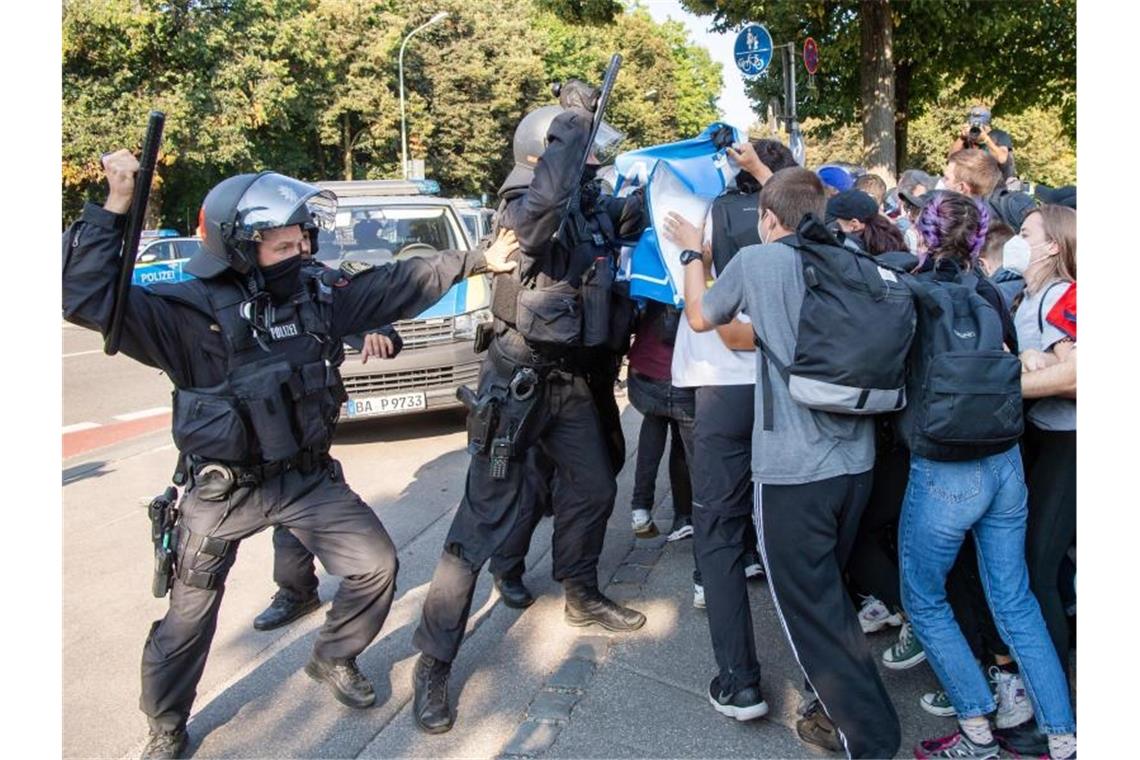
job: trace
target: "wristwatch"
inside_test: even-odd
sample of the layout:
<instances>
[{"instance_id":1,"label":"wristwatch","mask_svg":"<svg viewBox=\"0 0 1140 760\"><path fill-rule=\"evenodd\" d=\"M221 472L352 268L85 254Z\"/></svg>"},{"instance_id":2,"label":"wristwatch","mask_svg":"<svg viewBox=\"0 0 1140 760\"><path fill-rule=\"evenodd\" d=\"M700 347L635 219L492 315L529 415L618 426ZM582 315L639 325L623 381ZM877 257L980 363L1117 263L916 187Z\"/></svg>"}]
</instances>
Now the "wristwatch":
<instances>
[{"instance_id":1,"label":"wristwatch","mask_svg":"<svg viewBox=\"0 0 1140 760\"><path fill-rule=\"evenodd\" d=\"M691 249L686 249L681 252L680 259L682 266L685 266L694 261L699 261L702 257L701 253Z\"/></svg>"}]
</instances>

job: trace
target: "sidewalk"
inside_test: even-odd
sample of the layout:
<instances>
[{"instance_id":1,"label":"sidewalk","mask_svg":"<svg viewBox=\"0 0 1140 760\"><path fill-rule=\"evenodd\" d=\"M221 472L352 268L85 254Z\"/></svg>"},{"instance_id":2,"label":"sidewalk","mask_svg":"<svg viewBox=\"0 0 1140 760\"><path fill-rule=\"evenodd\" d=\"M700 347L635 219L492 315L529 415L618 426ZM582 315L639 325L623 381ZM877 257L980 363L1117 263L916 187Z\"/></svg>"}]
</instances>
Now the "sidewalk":
<instances>
[{"instance_id":1,"label":"sidewalk","mask_svg":"<svg viewBox=\"0 0 1140 760\"><path fill-rule=\"evenodd\" d=\"M341 706L302 672L323 614L307 616L221 687L200 695L189 728L194 757L384 757L481 758L516 757L815 757L827 755L799 743L794 729L802 679L780 627L764 581L749 584L765 696L771 708L767 718L740 724L715 712L706 698L708 683L716 672L704 610L692 608L692 541L634 540L629 526L629 504L640 415L627 406L622 416L629 448L627 464L620 475L617 503L609 525L599 574L608 594L646 613L649 623L637 633L617 635L596 627L574 628L563 623L561 587L550 578L550 520L543 521L532 544L525 580L538 600L523 612L502 606L486 572L482 574L475 596L468 636L451 673L450 693L458 717L453 731L433 737L417 731L411 713L411 671L416 656L410 640L452 513L428 526L402 551L397 599L381 636L358 660L377 688L377 705L360 712ZM918 740L953 731L953 721L929 716L918 707L918 698L938 685L927 664L904 672L882 671L903 724L903 757ZM672 520L664 466L658 482L656 522L663 531ZM869 639L875 653L890 646L898 629L889 629ZM324 579L321 596L329 599L334 586Z\"/></svg>"}]
</instances>

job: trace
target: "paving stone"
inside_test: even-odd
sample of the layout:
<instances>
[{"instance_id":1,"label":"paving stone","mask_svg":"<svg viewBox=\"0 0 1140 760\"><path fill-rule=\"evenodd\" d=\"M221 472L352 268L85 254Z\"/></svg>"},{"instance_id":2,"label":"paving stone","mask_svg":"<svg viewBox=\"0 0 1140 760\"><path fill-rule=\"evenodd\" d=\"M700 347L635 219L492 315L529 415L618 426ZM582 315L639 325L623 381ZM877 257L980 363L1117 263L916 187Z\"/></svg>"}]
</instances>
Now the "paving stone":
<instances>
[{"instance_id":1,"label":"paving stone","mask_svg":"<svg viewBox=\"0 0 1140 760\"><path fill-rule=\"evenodd\" d=\"M570 652L570 657L586 660L597 664L607 656L612 641L608 636L597 635L593 636L580 636Z\"/></svg>"},{"instance_id":2,"label":"paving stone","mask_svg":"<svg viewBox=\"0 0 1140 760\"><path fill-rule=\"evenodd\" d=\"M532 757L543 753L554 744L562 728L562 724L552 723L546 723L528 720L521 724L503 750L503 756L517 756Z\"/></svg>"},{"instance_id":3,"label":"paving stone","mask_svg":"<svg viewBox=\"0 0 1140 760\"><path fill-rule=\"evenodd\" d=\"M580 690L585 688L593 678L595 663L589 660L574 658L570 658L564 662L547 682L547 687L561 689L575 689Z\"/></svg>"},{"instance_id":4,"label":"paving stone","mask_svg":"<svg viewBox=\"0 0 1140 760\"><path fill-rule=\"evenodd\" d=\"M612 579L611 583L641 584L645 582L651 572L651 568L637 565L623 564L617 570Z\"/></svg>"},{"instance_id":5,"label":"paving stone","mask_svg":"<svg viewBox=\"0 0 1140 760\"><path fill-rule=\"evenodd\" d=\"M578 700L579 696L574 693L544 690L540 692L527 708L528 719L533 721L554 722L565 722L569 720L571 711Z\"/></svg>"},{"instance_id":6,"label":"paving stone","mask_svg":"<svg viewBox=\"0 0 1140 760\"><path fill-rule=\"evenodd\" d=\"M657 549L641 548L635 548L625 557L624 564L651 567L656 564L661 555L661 551Z\"/></svg>"}]
</instances>

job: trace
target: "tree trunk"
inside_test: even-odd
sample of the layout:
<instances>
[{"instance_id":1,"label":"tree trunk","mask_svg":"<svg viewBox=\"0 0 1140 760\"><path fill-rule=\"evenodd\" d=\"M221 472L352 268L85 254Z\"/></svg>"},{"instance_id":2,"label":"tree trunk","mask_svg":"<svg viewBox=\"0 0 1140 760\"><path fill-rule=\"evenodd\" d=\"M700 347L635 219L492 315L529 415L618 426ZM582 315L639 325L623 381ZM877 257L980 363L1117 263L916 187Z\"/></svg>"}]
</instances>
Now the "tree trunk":
<instances>
[{"instance_id":1,"label":"tree trunk","mask_svg":"<svg viewBox=\"0 0 1140 760\"><path fill-rule=\"evenodd\" d=\"M909 168L908 145L909 110L910 86L913 66L910 61L897 64L895 79L896 107L895 139L896 143L896 167L901 171Z\"/></svg>"},{"instance_id":2,"label":"tree trunk","mask_svg":"<svg viewBox=\"0 0 1140 760\"><path fill-rule=\"evenodd\" d=\"M893 183L897 167L895 151L895 106L893 45L893 24L888 0L862 0L860 11L861 43L861 71L860 76L863 130L864 164L868 170L883 177L889 184Z\"/></svg>"},{"instance_id":3,"label":"tree trunk","mask_svg":"<svg viewBox=\"0 0 1140 760\"><path fill-rule=\"evenodd\" d=\"M346 113L344 116L343 129L343 170L344 174L343 179L350 182L353 178L352 142L350 124L350 116Z\"/></svg>"}]
</instances>

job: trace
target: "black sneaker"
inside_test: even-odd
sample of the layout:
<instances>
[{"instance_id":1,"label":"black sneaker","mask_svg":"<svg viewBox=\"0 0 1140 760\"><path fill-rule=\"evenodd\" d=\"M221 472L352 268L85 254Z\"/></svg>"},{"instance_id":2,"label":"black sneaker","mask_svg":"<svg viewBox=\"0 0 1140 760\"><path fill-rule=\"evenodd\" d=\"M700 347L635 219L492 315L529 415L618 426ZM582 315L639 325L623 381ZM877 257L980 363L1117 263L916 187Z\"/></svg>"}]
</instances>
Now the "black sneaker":
<instances>
[{"instance_id":1,"label":"black sneaker","mask_svg":"<svg viewBox=\"0 0 1140 760\"><path fill-rule=\"evenodd\" d=\"M719 713L734 718L738 721L746 721L762 717L768 713L769 708L760 691L759 686L750 686L742 688L731 694L723 692L720 687L719 676L715 676L709 684L708 695L710 703Z\"/></svg>"},{"instance_id":2,"label":"black sneaker","mask_svg":"<svg viewBox=\"0 0 1140 760\"><path fill-rule=\"evenodd\" d=\"M156 731L151 731L149 739L140 756L140 760L174 760L181 757L187 746L188 738L185 729L172 732Z\"/></svg>"},{"instance_id":3,"label":"black sneaker","mask_svg":"<svg viewBox=\"0 0 1140 760\"><path fill-rule=\"evenodd\" d=\"M303 669L313 679L327 684L337 700L350 707L361 709L369 707L375 702L375 695L372 685L359 669L353 657L334 661L325 661L317 658L315 653Z\"/></svg>"},{"instance_id":4,"label":"black sneaker","mask_svg":"<svg viewBox=\"0 0 1140 760\"><path fill-rule=\"evenodd\" d=\"M823 709L821 704L818 700L814 700L796 724L796 730L800 739L806 743L817 746L832 752L843 752L844 749L840 741L837 729Z\"/></svg>"},{"instance_id":5,"label":"black sneaker","mask_svg":"<svg viewBox=\"0 0 1140 760\"><path fill-rule=\"evenodd\" d=\"M994 729L992 733L1001 748L1017 756L1032 757L1040 757L1049 755L1047 736L1040 732L1034 718L1009 728Z\"/></svg>"},{"instance_id":6,"label":"black sneaker","mask_svg":"<svg viewBox=\"0 0 1140 760\"><path fill-rule=\"evenodd\" d=\"M640 629L646 622L645 615L631 608L618 604L606 596L594 585L581 585L568 582L564 584L565 594L564 618L569 625L581 627L595 623L613 632L626 632Z\"/></svg>"},{"instance_id":7,"label":"black sneaker","mask_svg":"<svg viewBox=\"0 0 1140 760\"><path fill-rule=\"evenodd\" d=\"M257 616L252 624L256 630L263 631L271 630L282 626L319 608L321 602L316 594L306 598L298 598L288 591L279 589L275 594L269 607Z\"/></svg>"}]
</instances>

